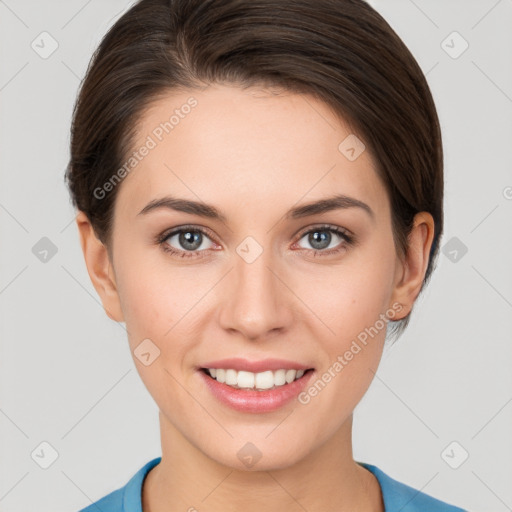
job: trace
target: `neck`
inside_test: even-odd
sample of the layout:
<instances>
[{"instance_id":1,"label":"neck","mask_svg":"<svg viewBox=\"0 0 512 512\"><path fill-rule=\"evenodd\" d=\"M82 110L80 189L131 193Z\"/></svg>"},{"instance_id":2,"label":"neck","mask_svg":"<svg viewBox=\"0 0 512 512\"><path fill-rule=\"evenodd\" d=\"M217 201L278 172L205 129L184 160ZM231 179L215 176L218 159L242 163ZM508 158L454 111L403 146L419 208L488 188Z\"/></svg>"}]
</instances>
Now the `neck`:
<instances>
[{"instance_id":1,"label":"neck","mask_svg":"<svg viewBox=\"0 0 512 512\"><path fill-rule=\"evenodd\" d=\"M160 413L160 425L162 448L162 461L147 474L143 485L142 502L144 512L156 512L191 511L206 509L210 512L233 512L242 509L246 512L260 512L263 503L267 512L281 512L285 510L306 510L313 511L336 508L337 512L347 512L355 510L362 512L384 512L380 487L374 475L353 460L352 449L352 414L336 434L316 450L293 465L283 468L262 471L254 470L244 471L221 464L207 456L193 445Z\"/></svg>"}]
</instances>

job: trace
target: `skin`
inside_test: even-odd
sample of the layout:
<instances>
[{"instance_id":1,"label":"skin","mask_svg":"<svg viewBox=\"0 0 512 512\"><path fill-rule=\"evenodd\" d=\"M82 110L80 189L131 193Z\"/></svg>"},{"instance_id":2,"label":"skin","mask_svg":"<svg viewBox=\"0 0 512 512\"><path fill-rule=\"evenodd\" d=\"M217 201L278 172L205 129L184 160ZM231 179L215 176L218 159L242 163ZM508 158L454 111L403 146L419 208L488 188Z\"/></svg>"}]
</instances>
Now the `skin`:
<instances>
[{"instance_id":1,"label":"skin","mask_svg":"<svg viewBox=\"0 0 512 512\"><path fill-rule=\"evenodd\" d=\"M199 103L122 181L115 207L111 252L97 239L85 214L78 212L77 224L88 272L110 319L126 323L131 351L149 337L161 353L148 367L133 357L139 374L160 409L162 460L146 477L143 488L143 510L152 512L196 510L221 511L260 511L262 502L268 512L325 510L375 512L384 510L379 484L373 475L354 461L352 451L352 414L368 388L381 360L386 330L382 329L307 405L294 401L277 411L260 414L237 412L218 402L207 389L195 368L205 361L237 356L255 360L273 357L298 361L316 369L312 383L349 349L354 338L398 303L402 309L393 319L403 318L411 310L424 278L434 231L433 216L423 211L416 216L408 253L401 259L394 248L389 199L368 150L351 162L337 148L352 130L324 104L309 96L285 92L273 94L266 89L213 85L204 89L170 93L156 102L141 118L135 147L140 147L155 128L192 95ZM205 257L180 258L165 252L155 239L160 233L185 224L209 228L215 237L204 236L200 249ZM368 203L375 215L374 220L361 208L340 209L299 219L283 219L289 208L331 196L335 191ZM226 223L166 208L138 216L147 203L166 194L212 204L226 216ZM316 255L306 232L324 223L351 230L358 242L351 246L333 232L329 249L341 247L339 254ZM248 235L255 239L264 252L250 265L235 250ZM252 468L245 467L236 454L250 440L263 455ZM163 243L186 252L177 235Z\"/></svg>"}]
</instances>

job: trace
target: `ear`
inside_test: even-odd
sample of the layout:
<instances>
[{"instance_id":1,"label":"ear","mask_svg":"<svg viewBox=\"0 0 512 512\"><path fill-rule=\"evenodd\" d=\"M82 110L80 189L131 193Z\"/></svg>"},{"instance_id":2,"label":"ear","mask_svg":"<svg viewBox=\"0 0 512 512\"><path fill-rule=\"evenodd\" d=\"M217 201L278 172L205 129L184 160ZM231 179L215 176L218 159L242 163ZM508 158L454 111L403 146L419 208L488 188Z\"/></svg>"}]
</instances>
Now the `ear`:
<instances>
[{"instance_id":1,"label":"ear","mask_svg":"<svg viewBox=\"0 0 512 512\"><path fill-rule=\"evenodd\" d=\"M408 238L409 247L407 253L402 260L398 259L396 267L395 278L395 284L390 305L397 302L402 304L404 313L401 318L394 318L394 320L398 320L408 315L412 309L415 301L420 292L428 265L431 246L433 241L434 233L434 221L432 215L427 212L421 212L416 214L412 230Z\"/></svg>"},{"instance_id":2,"label":"ear","mask_svg":"<svg viewBox=\"0 0 512 512\"><path fill-rule=\"evenodd\" d=\"M102 302L105 311L110 319L120 322L124 321L122 312L113 269L107 249L101 241L96 236L89 220L84 212L79 211L76 217L76 221L79 233L80 241L86 264L89 276Z\"/></svg>"}]
</instances>

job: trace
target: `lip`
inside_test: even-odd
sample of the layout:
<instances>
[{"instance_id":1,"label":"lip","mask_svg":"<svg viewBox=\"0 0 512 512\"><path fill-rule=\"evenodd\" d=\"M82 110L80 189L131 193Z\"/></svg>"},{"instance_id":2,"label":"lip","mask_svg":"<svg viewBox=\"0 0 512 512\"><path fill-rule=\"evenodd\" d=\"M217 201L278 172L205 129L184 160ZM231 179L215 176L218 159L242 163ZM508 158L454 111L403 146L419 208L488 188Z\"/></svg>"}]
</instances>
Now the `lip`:
<instances>
[{"instance_id":1,"label":"lip","mask_svg":"<svg viewBox=\"0 0 512 512\"><path fill-rule=\"evenodd\" d=\"M312 369L304 373L302 377L290 383L270 390L262 391L238 389L217 381L201 369L197 371L208 389L213 395L218 400L223 404L228 406L240 412L251 413L263 413L275 411L287 405L301 393L316 372ZM299 369L307 369L302 365L292 367ZM227 362L223 359L222 364ZM225 368L223 365L218 368ZM279 366L278 370L284 366Z\"/></svg>"},{"instance_id":2,"label":"lip","mask_svg":"<svg viewBox=\"0 0 512 512\"><path fill-rule=\"evenodd\" d=\"M251 361L243 358L229 358L203 363L198 369L202 368L209 369L207 368L233 369L237 371L248 371L253 373L257 373L269 370L290 369L303 370L311 369L312 367L292 361L281 359L268 359L255 361Z\"/></svg>"}]
</instances>

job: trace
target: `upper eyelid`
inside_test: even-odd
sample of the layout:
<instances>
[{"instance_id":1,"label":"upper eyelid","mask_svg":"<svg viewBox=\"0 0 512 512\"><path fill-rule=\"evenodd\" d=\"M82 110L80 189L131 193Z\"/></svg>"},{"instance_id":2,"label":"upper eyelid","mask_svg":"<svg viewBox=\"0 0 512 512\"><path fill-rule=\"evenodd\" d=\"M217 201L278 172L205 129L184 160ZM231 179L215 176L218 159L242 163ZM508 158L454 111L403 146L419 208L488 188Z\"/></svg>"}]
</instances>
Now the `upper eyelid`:
<instances>
[{"instance_id":1,"label":"upper eyelid","mask_svg":"<svg viewBox=\"0 0 512 512\"><path fill-rule=\"evenodd\" d=\"M162 239L166 239L177 234L181 232L192 231L198 231L203 233L207 235L212 238L216 238L212 230L203 226L189 225L185 225L183 226L179 226L163 232L161 236Z\"/></svg>"},{"instance_id":2,"label":"upper eyelid","mask_svg":"<svg viewBox=\"0 0 512 512\"><path fill-rule=\"evenodd\" d=\"M349 229L339 226L328 224L321 224L319 225L315 225L311 227L305 228L299 231L296 235L301 237L306 234L314 230L339 231L343 234L345 234L348 236L352 236L353 234Z\"/></svg>"}]
</instances>

